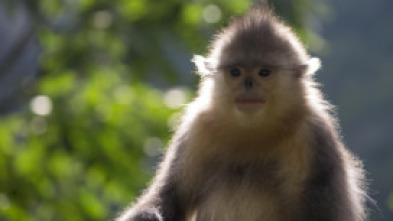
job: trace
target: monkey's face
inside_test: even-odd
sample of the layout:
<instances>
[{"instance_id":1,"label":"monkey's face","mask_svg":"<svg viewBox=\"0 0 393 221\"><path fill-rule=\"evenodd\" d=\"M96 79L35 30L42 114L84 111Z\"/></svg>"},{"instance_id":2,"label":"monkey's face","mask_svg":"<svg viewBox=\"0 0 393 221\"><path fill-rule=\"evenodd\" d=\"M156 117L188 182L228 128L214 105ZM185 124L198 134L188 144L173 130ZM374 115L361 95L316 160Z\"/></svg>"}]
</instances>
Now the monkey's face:
<instances>
[{"instance_id":1,"label":"monkey's face","mask_svg":"<svg viewBox=\"0 0 393 221\"><path fill-rule=\"evenodd\" d=\"M225 103L221 105L228 111L238 113L243 116L257 116L270 118L287 113L291 109L295 108L301 101L302 96L301 81L301 77L302 67L284 67L269 65L256 65L250 66L237 65L222 68L216 79L217 89L221 99L225 100Z\"/></svg>"},{"instance_id":2,"label":"monkey's face","mask_svg":"<svg viewBox=\"0 0 393 221\"><path fill-rule=\"evenodd\" d=\"M268 94L271 89L271 86L277 78L274 74L275 70L271 68L262 66L258 67L247 67L236 66L232 67L228 67L223 69L223 75L226 87L229 89L230 95L232 98L233 106L238 110L242 112L251 113L261 111L268 101Z\"/></svg>"}]
</instances>

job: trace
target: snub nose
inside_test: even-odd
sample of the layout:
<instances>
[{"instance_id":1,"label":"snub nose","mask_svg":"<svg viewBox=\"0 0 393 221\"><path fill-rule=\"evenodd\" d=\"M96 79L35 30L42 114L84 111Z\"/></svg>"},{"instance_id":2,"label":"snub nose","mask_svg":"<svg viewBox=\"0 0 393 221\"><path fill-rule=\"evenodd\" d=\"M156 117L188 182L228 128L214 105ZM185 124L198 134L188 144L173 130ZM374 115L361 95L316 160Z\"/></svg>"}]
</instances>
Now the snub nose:
<instances>
[{"instance_id":1,"label":"snub nose","mask_svg":"<svg viewBox=\"0 0 393 221\"><path fill-rule=\"evenodd\" d=\"M251 89L253 86L253 80L250 78L246 78L244 82L245 88L247 89Z\"/></svg>"}]
</instances>

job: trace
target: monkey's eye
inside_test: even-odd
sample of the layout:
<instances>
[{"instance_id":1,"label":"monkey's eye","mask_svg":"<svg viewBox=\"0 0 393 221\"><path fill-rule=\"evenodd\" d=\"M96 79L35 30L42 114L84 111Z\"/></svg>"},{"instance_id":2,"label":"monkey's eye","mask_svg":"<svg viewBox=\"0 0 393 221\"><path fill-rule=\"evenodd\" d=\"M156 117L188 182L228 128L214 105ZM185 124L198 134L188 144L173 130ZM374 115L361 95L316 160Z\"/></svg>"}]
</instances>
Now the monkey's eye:
<instances>
[{"instance_id":1,"label":"monkey's eye","mask_svg":"<svg viewBox=\"0 0 393 221\"><path fill-rule=\"evenodd\" d=\"M266 77L270 75L271 73L272 72L268 69L264 68L259 71L259 75L262 77Z\"/></svg>"},{"instance_id":2,"label":"monkey's eye","mask_svg":"<svg viewBox=\"0 0 393 221\"><path fill-rule=\"evenodd\" d=\"M239 77L241 75L241 71L237 68L232 68L234 69L230 69L230 75L234 77Z\"/></svg>"}]
</instances>

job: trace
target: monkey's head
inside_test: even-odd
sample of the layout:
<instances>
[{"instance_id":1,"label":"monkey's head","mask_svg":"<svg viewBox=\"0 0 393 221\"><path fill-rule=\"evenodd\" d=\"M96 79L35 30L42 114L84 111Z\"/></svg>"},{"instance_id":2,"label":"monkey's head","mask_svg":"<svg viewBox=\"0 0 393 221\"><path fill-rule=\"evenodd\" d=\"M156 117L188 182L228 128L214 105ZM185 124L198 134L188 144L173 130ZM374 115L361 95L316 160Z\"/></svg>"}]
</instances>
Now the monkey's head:
<instances>
[{"instance_id":1,"label":"monkey's head","mask_svg":"<svg viewBox=\"0 0 393 221\"><path fill-rule=\"evenodd\" d=\"M244 16L235 19L217 35L211 45L208 57L195 56L194 61L202 78L200 97L204 97L209 100L211 107L236 116L254 120L260 119L265 121L276 117L283 118L298 111L305 103L305 89L307 80L310 80L309 74L319 68L319 59L311 59L306 51L289 27L286 26L265 6L252 9Z\"/></svg>"}]
</instances>

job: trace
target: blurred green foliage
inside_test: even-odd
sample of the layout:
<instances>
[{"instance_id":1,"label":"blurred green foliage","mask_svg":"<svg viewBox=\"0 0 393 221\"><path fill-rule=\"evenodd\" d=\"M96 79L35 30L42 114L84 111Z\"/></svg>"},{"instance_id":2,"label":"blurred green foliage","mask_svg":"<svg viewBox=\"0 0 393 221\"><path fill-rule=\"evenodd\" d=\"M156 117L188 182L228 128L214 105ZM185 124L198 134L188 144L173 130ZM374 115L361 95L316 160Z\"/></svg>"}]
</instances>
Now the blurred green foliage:
<instances>
[{"instance_id":1,"label":"blurred green foliage","mask_svg":"<svg viewBox=\"0 0 393 221\"><path fill-rule=\"evenodd\" d=\"M41 116L25 111L3 119L0 134L0 152L2 172L0 178L0 188L4 203L0 201L1 217L6 217L12 220L84 220L101 220L109 217L110 209L129 200L146 181L148 177L147 171L141 170L144 143L148 137L155 136L164 139L168 138L167 120L172 112L163 103L159 92L139 83L126 83L121 77L122 70L105 68L91 71L89 77L84 80L78 79L74 73L70 72L55 76L47 76L41 79L37 91L51 98L54 106L49 116Z\"/></svg>"},{"instance_id":2,"label":"blurred green foliage","mask_svg":"<svg viewBox=\"0 0 393 221\"><path fill-rule=\"evenodd\" d=\"M245 11L250 2L236 0L211 2L203 1L101 0L59 1L44 0L40 1L22 1L30 13L41 47L40 63L41 69L40 76L35 88L28 96L31 100L19 112L0 117L0 220L110 220L137 195L150 178L161 149L170 138L171 124L167 122L180 110L168 107L163 98L169 86L184 83L181 77L192 73L181 73L176 60L171 59L172 54L191 57L191 52L204 54L208 41L216 27L223 24L229 16ZM308 1L303 0L298 3L304 6L304 11L293 13L293 4L277 2L277 8L286 21L297 21L295 30L305 30L295 17L306 13ZM218 6L222 15L218 21L210 24L204 21L204 10L211 4ZM38 103L47 113L35 110L33 102L38 95L47 99ZM19 7L15 2L9 1L10 6ZM167 49L168 44L174 47Z\"/></svg>"}]
</instances>

